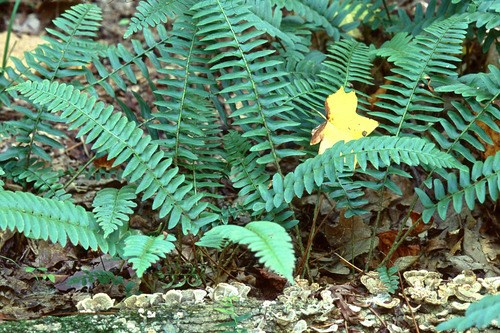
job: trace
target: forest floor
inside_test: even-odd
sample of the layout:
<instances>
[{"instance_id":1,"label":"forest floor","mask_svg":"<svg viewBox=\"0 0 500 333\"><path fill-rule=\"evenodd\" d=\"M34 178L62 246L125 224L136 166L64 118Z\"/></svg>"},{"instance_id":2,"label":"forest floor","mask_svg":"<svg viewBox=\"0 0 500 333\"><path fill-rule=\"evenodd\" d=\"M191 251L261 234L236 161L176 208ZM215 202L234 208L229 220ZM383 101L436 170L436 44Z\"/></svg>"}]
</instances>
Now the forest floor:
<instances>
[{"instance_id":1,"label":"forest floor","mask_svg":"<svg viewBox=\"0 0 500 333\"><path fill-rule=\"evenodd\" d=\"M132 270L123 261L69 245L64 247L47 242L30 240L19 234L0 230L0 332L14 332L14 328L6 329L5 323L51 316L61 317L78 314L77 303L99 293L105 293L118 304L135 293L156 294L168 302L167 291L174 289L209 290L206 301L213 301L237 315L245 313L241 308L231 308L227 298L215 298L213 291L221 282L229 295L236 289L235 300L251 297L254 310L270 301L277 301L281 307L272 320L282 326L274 331L302 332L303 320L311 332L334 332L338 331L361 332L432 332L435 324L462 312L467 304L481 298L485 293L498 293L500 286L500 210L497 204L485 203L471 212L465 209L459 214L452 214L444 220L436 220L422 227L399 248L391 259L406 273L399 275L398 289L390 294L375 273L363 273L364 269L374 270L394 241L399 223L412 224L412 219L401 222L401 218L408 211L413 194L413 180L404 179L399 186L408 189L408 196L386 198L384 207L372 207L376 216L376 209L382 209L384 225L380 226L372 261L367 263L370 246L370 230L365 226L374 221L373 216L345 218L332 210L332 206L326 201L320 208L320 222L307 265L298 262L306 279L291 287L281 278L264 270L250 254L240 251L237 256L227 256L222 271L207 263L196 265L189 261L192 256L192 240L186 239L181 251L183 259L169 258L141 280L135 277ZM22 4L14 28L18 39L13 55L19 55L37 45L50 21L73 2L63 1ZM122 37L126 27L122 19L132 16L134 9L132 1L99 1L104 13L102 42L109 44L124 42ZM99 169L107 169L105 163L96 160L93 165L94 177L90 180L78 180L71 192L77 204L90 208L95 192L105 186L120 186L118 180L99 178ZM91 157L87 147L69 133L64 146L72 148L52 153L53 165L80 165ZM299 233L294 233L295 242L307 243L316 196L308 196L295 203L300 211ZM154 230L157 225L154 214L144 205L132 216L131 225L142 230ZM10 15L11 3L0 3L0 44L3 53L6 24ZM0 121L11 120L20 115L0 109ZM97 308L88 308L104 315L114 315L116 308ZM235 196L235 190L230 187L224 189L228 199ZM11 142L5 140L0 143L0 151ZM43 325L36 321L30 326ZM368 191L367 196L378 195ZM248 286L248 291L238 283ZM416 211L412 218L419 218ZM141 93L139 83L136 91Z\"/></svg>"}]
</instances>

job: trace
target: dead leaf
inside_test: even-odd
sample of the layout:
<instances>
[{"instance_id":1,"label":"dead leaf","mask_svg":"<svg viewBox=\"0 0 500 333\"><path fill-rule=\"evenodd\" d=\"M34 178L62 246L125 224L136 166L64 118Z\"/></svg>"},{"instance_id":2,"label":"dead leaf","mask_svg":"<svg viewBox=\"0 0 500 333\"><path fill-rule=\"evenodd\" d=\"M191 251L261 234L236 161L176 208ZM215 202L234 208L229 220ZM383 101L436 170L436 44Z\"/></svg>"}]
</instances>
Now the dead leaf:
<instances>
[{"instance_id":1,"label":"dead leaf","mask_svg":"<svg viewBox=\"0 0 500 333\"><path fill-rule=\"evenodd\" d=\"M364 137L368 135L378 126L378 122L369 118L363 117L356 113L358 101L354 91L346 93L343 86L338 91L328 97L325 102L326 116L326 121L317 127L312 131L311 146L321 141L318 154L322 154L327 149L331 147L337 142L342 141L346 142Z\"/></svg>"},{"instance_id":2,"label":"dead leaf","mask_svg":"<svg viewBox=\"0 0 500 333\"><path fill-rule=\"evenodd\" d=\"M340 256L349 261L364 253L368 253L370 246L370 237L371 233L365 222L358 216L354 216L346 219L342 211L341 213L338 224L334 227L326 225L325 230L325 234L331 245Z\"/></svg>"}]
</instances>

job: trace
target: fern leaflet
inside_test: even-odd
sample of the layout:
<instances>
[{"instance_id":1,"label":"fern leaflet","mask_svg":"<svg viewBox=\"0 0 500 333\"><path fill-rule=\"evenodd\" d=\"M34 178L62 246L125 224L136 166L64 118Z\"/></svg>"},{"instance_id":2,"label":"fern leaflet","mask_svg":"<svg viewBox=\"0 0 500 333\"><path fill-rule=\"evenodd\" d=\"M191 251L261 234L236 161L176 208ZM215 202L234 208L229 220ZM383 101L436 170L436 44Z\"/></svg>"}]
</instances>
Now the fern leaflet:
<instances>
[{"instance_id":1,"label":"fern leaflet","mask_svg":"<svg viewBox=\"0 0 500 333\"><path fill-rule=\"evenodd\" d=\"M164 152L158 149L158 145L151 143L151 136L144 136L143 132L134 122L130 122L119 113L113 113L113 107L100 102L96 103L96 97L90 97L71 86L45 80L41 83L28 81L15 87L19 91L34 103L46 106L53 113L64 110L60 117L71 124L70 129L82 127L78 133L78 137L87 134L87 142L94 142L92 148L99 153L108 153L108 159L115 158L114 166L129 161L121 177L127 178L131 183L140 180L135 193L145 192L142 197L143 201L157 194L153 202L153 209L160 209L159 216L163 217L170 213L168 228L174 228L181 220L184 232L190 230L195 234L200 227L217 219L217 214L203 212L209 203L200 201L204 195L198 194L187 197L193 185L187 185L180 187L184 180L184 176L178 176L178 168L169 168L172 163L172 159L164 157Z\"/></svg>"},{"instance_id":2,"label":"fern leaflet","mask_svg":"<svg viewBox=\"0 0 500 333\"><path fill-rule=\"evenodd\" d=\"M175 247L172 242L176 239L171 235L164 236L160 235L155 237L143 235L133 235L126 238L125 241L124 256L128 257L128 261L132 263L134 269L139 277L142 277L143 273L154 263L161 258L165 258L166 254L172 251Z\"/></svg>"},{"instance_id":3,"label":"fern leaflet","mask_svg":"<svg viewBox=\"0 0 500 333\"><path fill-rule=\"evenodd\" d=\"M265 221L255 221L247 224L245 227L234 225L229 225L217 226L206 232L200 240L196 244L200 246L211 247L221 249L225 244L225 240L241 244L247 245L250 250L257 253L256 255L264 265L277 273L282 275L293 284L293 271L295 259L292 242L291 238L283 227L276 223Z\"/></svg>"},{"instance_id":4,"label":"fern leaflet","mask_svg":"<svg viewBox=\"0 0 500 333\"><path fill-rule=\"evenodd\" d=\"M104 232L104 237L107 237L116 230L127 225L129 219L128 215L133 213L132 208L138 205L132 200L136 198L135 191L135 186L127 185L120 189L110 188L106 188L99 191L96 195L92 204L94 215L98 223Z\"/></svg>"},{"instance_id":5,"label":"fern leaflet","mask_svg":"<svg viewBox=\"0 0 500 333\"><path fill-rule=\"evenodd\" d=\"M425 209L423 213L423 218L425 222L429 221L436 210L441 218L445 220L449 204L452 203L454 209L458 214L462 209L463 202L464 198L467 205L470 210L474 208L476 199L482 203L485 201L487 193L494 202L498 199L500 188L500 151L493 156L489 156L485 161L478 161L474 163L471 171L461 171L458 179L454 173L450 173L446 175L447 186L447 190L440 179L434 179L433 185L435 198L438 200L435 204L423 190L417 188L415 189Z\"/></svg>"},{"instance_id":6,"label":"fern leaflet","mask_svg":"<svg viewBox=\"0 0 500 333\"><path fill-rule=\"evenodd\" d=\"M86 249L91 248L95 250L100 249L104 252L108 252L113 255L116 252L114 244L108 242L99 234L95 220L92 214L85 211L83 207L77 206L68 201L60 201L52 199L40 198L30 193L20 192L13 192L4 190L0 192L0 229L4 230L8 229L17 231L30 238L48 240L66 246L68 238L73 245L80 245Z\"/></svg>"}]
</instances>

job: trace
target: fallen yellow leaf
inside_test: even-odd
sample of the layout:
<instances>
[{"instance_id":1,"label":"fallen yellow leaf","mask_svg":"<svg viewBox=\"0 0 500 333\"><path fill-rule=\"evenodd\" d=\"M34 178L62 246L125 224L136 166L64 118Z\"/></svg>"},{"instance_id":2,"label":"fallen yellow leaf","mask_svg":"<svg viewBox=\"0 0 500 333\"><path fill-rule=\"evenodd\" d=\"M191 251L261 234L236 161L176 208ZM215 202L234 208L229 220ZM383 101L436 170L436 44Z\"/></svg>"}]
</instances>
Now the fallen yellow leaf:
<instances>
[{"instance_id":1,"label":"fallen yellow leaf","mask_svg":"<svg viewBox=\"0 0 500 333\"><path fill-rule=\"evenodd\" d=\"M313 129L310 144L313 145L321 142L318 154L322 154L327 149L331 147L336 143L342 140L346 142L358 139L368 135L380 124L372 119L361 116L356 112L358 101L354 91L346 93L343 86L338 91L330 95L325 101L326 119L324 123Z\"/></svg>"}]
</instances>

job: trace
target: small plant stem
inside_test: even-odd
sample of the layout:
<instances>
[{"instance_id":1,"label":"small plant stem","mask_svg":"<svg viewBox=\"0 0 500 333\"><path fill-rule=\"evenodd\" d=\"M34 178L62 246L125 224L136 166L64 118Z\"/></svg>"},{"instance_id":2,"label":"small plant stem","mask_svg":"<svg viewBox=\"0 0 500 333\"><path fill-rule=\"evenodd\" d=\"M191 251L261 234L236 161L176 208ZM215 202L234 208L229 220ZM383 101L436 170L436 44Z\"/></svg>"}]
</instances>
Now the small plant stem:
<instances>
[{"instance_id":1,"label":"small plant stem","mask_svg":"<svg viewBox=\"0 0 500 333\"><path fill-rule=\"evenodd\" d=\"M316 235L316 226L317 220L319 213L323 195L322 196L322 192L318 192L317 196L318 195L316 204L313 215L313 219L308 239L306 246L304 250L305 251L302 257L301 263L298 269L298 275L304 277L306 273L308 278L311 278L310 273L309 267L308 263L312 247L313 241Z\"/></svg>"},{"instance_id":2,"label":"small plant stem","mask_svg":"<svg viewBox=\"0 0 500 333\"><path fill-rule=\"evenodd\" d=\"M407 231L403 234L403 230L401 227L400 231L396 237L396 239L389 251L385 257L379 265L379 267L385 266L386 264L390 259L394 253L399 247L403 242L411 233L421 220L421 218L420 218L410 226Z\"/></svg>"},{"instance_id":3,"label":"small plant stem","mask_svg":"<svg viewBox=\"0 0 500 333\"><path fill-rule=\"evenodd\" d=\"M95 155L87 161L68 181L64 184L63 189L65 189L74 182L77 177L82 174L85 169L95 160L96 156Z\"/></svg>"},{"instance_id":4,"label":"small plant stem","mask_svg":"<svg viewBox=\"0 0 500 333\"><path fill-rule=\"evenodd\" d=\"M336 253L334 253L342 262L350 267L354 270L358 271L359 273L363 273L363 270L359 268L349 261L338 254Z\"/></svg>"},{"instance_id":5,"label":"small plant stem","mask_svg":"<svg viewBox=\"0 0 500 333\"><path fill-rule=\"evenodd\" d=\"M200 264L200 262L198 260L198 256L199 252L198 252L194 242L191 242L191 249L193 252L193 257L195 268L196 271L201 280L204 287L208 286L207 285L206 281L205 276L201 271L199 266Z\"/></svg>"},{"instance_id":6,"label":"small plant stem","mask_svg":"<svg viewBox=\"0 0 500 333\"><path fill-rule=\"evenodd\" d=\"M417 323L414 313L411 307L405 292L405 289L403 284L403 280L399 271L398 274L402 293L401 293L408 307L408 309L410 312L415 329L415 331L416 333L420 333L418 324Z\"/></svg>"},{"instance_id":7,"label":"small plant stem","mask_svg":"<svg viewBox=\"0 0 500 333\"><path fill-rule=\"evenodd\" d=\"M378 210L376 218L375 224L371 229L370 243L368 257L367 255L367 260L365 266L365 271L369 271L371 261L372 261L375 243L376 234L379 228L380 228L381 220L382 205L383 203L385 191L384 187L382 187L381 192L381 198L378 202L379 209ZM383 182L385 183L388 173L386 173Z\"/></svg>"},{"instance_id":8,"label":"small plant stem","mask_svg":"<svg viewBox=\"0 0 500 333\"><path fill-rule=\"evenodd\" d=\"M21 2L21 0L16 0L11 14L7 31L6 41L5 41L3 57L2 61L2 65L0 69L0 74L4 74L3 73L7 64L7 60L9 52L9 47L10 37L12 32L12 28L18 8Z\"/></svg>"},{"instance_id":9,"label":"small plant stem","mask_svg":"<svg viewBox=\"0 0 500 333\"><path fill-rule=\"evenodd\" d=\"M384 8L385 11L387 16L390 23L392 24L392 19L391 19L389 10L386 0L382 0Z\"/></svg>"},{"instance_id":10,"label":"small plant stem","mask_svg":"<svg viewBox=\"0 0 500 333\"><path fill-rule=\"evenodd\" d=\"M218 263L214 261L208 252L204 248L200 247L200 250L204 253L205 257L214 265L211 267L216 267L224 272L229 276L234 277L232 274L223 267L221 267ZM212 279L211 279L213 283L217 282ZM215 272L215 269L214 270Z\"/></svg>"},{"instance_id":11,"label":"small plant stem","mask_svg":"<svg viewBox=\"0 0 500 333\"><path fill-rule=\"evenodd\" d=\"M387 324L384 319L380 317L380 316L374 309L370 308L368 308L378 319L384 327L385 328L387 328Z\"/></svg>"}]
</instances>

